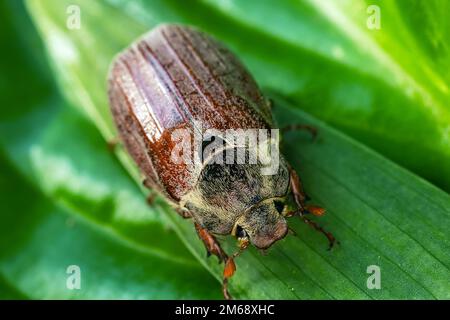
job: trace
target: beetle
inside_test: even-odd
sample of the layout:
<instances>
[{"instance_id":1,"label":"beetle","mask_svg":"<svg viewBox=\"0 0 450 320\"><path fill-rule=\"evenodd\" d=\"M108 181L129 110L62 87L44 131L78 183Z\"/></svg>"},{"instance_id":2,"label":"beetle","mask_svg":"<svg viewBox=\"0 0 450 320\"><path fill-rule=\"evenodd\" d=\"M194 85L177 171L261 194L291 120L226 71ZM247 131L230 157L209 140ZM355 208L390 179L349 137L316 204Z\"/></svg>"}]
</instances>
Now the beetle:
<instances>
[{"instance_id":1,"label":"beetle","mask_svg":"<svg viewBox=\"0 0 450 320\"><path fill-rule=\"evenodd\" d=\"M273 243L285 237L289 229L285 218L295 215L328 237L330 249L336 238L305 216L306 212L321 215L325 212L321 207L306 204L307 198L297 174L280 153L276 173L264 176L261 172L263 165L261 161L250 163L219 162L215 156L226 150L243 151L244 157L250 157L248 143L238 144L222 134L213 135L195 147L188 145L193 154L204 155L204 151L214 143L210 157L200 157L200 164L194 166L188 161L174 161L173 153L180 143L173 135L183 130L189 138L213 129L217 132L245 129L272 130L275 126L271 113L271 102L263 96L254 79L237 58L222 44L210 36L192 27L173 24L164 24L156 27L116 56L111 65L108 81L108 95L113 118L123 143L145 178L144 185L164 196L182 217L192 219L197 233L205 245L208 255L213 254L225 263L223 278L223 293L226 299L231 298L227 288L229 278L234 274L236 267L233 259L251 244L262 250L269 248ZM230 257L225 253L215 235L231 235L237 237L239 250ZM296 128L313 130L305 125ZM268 138L261 140L268 142L273 140Z\"/></svg>"}]
</instances>

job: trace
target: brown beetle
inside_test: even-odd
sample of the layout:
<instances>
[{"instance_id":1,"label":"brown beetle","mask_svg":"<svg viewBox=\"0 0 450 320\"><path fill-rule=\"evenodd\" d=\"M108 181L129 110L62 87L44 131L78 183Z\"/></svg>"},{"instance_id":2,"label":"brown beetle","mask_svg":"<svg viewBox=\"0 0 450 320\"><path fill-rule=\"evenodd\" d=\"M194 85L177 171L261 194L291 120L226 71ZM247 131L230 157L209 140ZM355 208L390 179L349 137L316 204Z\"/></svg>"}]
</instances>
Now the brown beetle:
<instances>
[{"instance_id":1,"label":"brown beetle","mask_svg":"<svg viewBox=\"0 0 450 320\"><path fill-rule=\"evenodd\" d=\"M270 130L273 125L270 102L264 98L252 77L234 55L210 36L190 27L175 25L160 25L144 36L116 57L111 68L109 78L109 96L112 113L120 135L128 151L145 176L144 185L163 195L184 218L192 218L198 235L203 241L209 254L213 254L226 263L223 278L223 293L226 298L230 298L227 288L227 282L235 270L234 258L251 243L257 248L265 249L287 234L288 228L285 218L294 214L327 236L331 247L335 241L333 236L305 217L304 213L323 214L323 208L305 205L306 197L297 174L279 154L277 171L270 175L261 173L265 165L260 158L253 163L219 162L217 155L231 150L237 154L242 148L246 159L251 157L247 143L239 144L229 140L227 135L216 134L211 136L196 147L188 144L187 150L199 155L200 165L193 165L188 161L175 161L174 150L178 148L181 141L173 138L179 132L187 133L188 141L211 129L220 132L238 131L243 129ZM214 236L231 234L238 238L240 250L230 257L221 248ZM209 158L205 152L213 143L216 148L210 148ZM310 129L307 125L297 127Z\"/></svg>"}]
</instances>

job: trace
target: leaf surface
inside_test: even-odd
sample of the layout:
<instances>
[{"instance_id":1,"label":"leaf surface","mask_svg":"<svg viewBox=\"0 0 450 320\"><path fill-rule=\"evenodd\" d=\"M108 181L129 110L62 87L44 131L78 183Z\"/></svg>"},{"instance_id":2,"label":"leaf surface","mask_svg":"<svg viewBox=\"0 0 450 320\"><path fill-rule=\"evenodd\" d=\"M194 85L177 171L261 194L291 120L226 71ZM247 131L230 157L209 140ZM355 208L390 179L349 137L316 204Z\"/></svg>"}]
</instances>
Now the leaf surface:
<instances>
[{"instance_id":1,"label":"leaf surface","mask_svg":"<svg viewBox=\"0 0 450 320\"><path fill-rule=\"evenodd\" d=\"M258 22L261 17L272 18L263 4L256 10L244 10L248 2L194 2L188 11L181 1L127 2L123 1L97 2L79 0L71 3L79 4L82 11L82 27L78 30L67 30L65 10L69 1L27 2L42 35L61 89L70 102L85 113L107 140L115 136L106 96L106 75L111 58L136 37L158 23L169 21L193 23L215 34L233 48L250 68L269 96L275 99L275 114L280 123L309 123L319 128L320 138L313 144L304 133L289 133L284 138L284 150L288 159L298 171L313 201L327 208L328 214L317 221L334 233L341 243L336 249L327 252L325 238L294 218L288 221L298 236L289 236L278 243L264 256L252 248L237 260L238 272L231 282L231 292L237 298L290 299L364 299L449 298L450 288L449 257L450 198L447 194L299 109L304 109L350 132L340 121L348 121L363 126L353 132L375 131L372 141L396 141L385 150L405 145L406 129L421 120L425 121L416 136L445 128L421 104L422 95L415 104L408 100L386 72L394 70L376 55L372 57L375 65L365 65L366 54L354 50L354 39L345 37L334 28L342 18L330 16L330 8L283 1L272 14L285 16L303 13L305 19L286 19L284 23L296 28L282 36L276 30L288 30L287 26L269 28ZM201 263L219 280L222 268L214 258L206 259L204 249L194 232L190 221L182 219L164 205L146 208L136 168L123 151L117 150L121 163L135 180L135 185L102 146L104 142L86 119L75 111L63 107L44 111L40 117L25 121L42 123L42 134L17 134L24 122L12 120L2 127L11 136L6 139L8 154L19 170L31 176L35 185L65 210L75 211L77 220L94 222L136 246L143 247L154 255L171 249L181 251L173 263L187 279L179 285L195 282L197 273L175 265L182 262L196 270L195 265L170 236L161 243L152 243L146 230L171 227ZM381 290L369 290L367 268L374 265L381 269ZM405 112L405 108L411 108L406 124L390 137L385 129ZM330 55L328 46L336 42L349 49L346 63ZM444 95L427 88L437 102L434 107L445 115ZM98 288L91 288L93 296L118 295L119 284L113 283L107 293L99 293ZM303 22L305 31L312 32L302 43L296 43L295 33ZM315 45L313 31L326 35L322 48ZM381 97L387 100L391 110L371 108L380 104ZM124 277L127 268L119 262L114 274ZM232 239L224 239L228 251L236 250ZM63 143L60 136L73 137L77 144ZM375 118L377 114L383 127L367 125ZM400 149L405 154L425 148L420 144L410 150ZM382 39L371 39L380 48L384 46ZM115 242L108 249L121 250ZM367 111L359 104L368 100ZM419 77L411 70L407 78ZM68 177L58 178L58 169ZM185 294L186 287L180 287L179 295ZM96 239L100 229L90 235ZM112 283L116 278L105 275ZM205 286L199 296L211 286ZM28 158L29 165L21 164Z\"/></svg>"}]
</instances>

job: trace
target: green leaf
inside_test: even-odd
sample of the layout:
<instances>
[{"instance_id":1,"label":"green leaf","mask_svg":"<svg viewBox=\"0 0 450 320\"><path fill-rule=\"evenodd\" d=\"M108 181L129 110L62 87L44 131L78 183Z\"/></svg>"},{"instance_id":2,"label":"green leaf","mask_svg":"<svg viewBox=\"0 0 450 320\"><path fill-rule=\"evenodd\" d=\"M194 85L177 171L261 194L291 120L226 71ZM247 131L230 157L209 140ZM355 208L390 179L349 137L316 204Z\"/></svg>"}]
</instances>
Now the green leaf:
<instances>
[{"instance_id":1,"label":"green leaf","mask_svg":"<svg viewBox=\"0 0 450 320\"><path fill-rule=\"evenodd\" d=\"M56 92L39 45L32 40L36 36L20 5L13 4L16 26L8 18L12 8L2 3L2 20L7 22L1 30L1 39L10 41L14 50L0 61L7 62L0 78L7 85L0 87L0 94L6 101L0 113L0 245L0 299L68 299L128 298L138 299L221 298L220 286L217 282L185 248L183 244L164 221L165 217L148 207L140 189L123 169L93 125L61 99ZM81 290L68 290L66 268L72 264L81 267ZM32 50L33 58L28 55Z\"/></svg>"},{"instance_id":2,"label":"green leaf","mask_svg":"<svg viewBox=\"0 0 450 320\"><path fill-rule=\"evenodd\" d=\"M1 156L2 173L0 177L0 207L1 211L0 240L0 298L64 299L152 299L205 298L218 297L218 286L194 286L184 277L179 276L181 268L193 282L202 283L209 281L202 268L186 259L167 256L171 251L163 251L163 245L158 252L150 246L138 246L118 236L114 229L93 222L79 214L74 210L37 191ZM65 272L70 265L79 265L81 272L81 288L77 290L70 290L65 286L69 275ZM168 236L161 236L160 241L167 240ZM8 286L3 290L3 281Z\"/></svg>"},{"instance_id":3,"label":"green leaf","mask_svg":"<svg viewBox=\"0 0 450 320\"><path fill-rule=\"evenodd\" d=\"M211 3L174 1L131 2L121 1L29 1L28 5L44 40L61 87L66 96L92 120L105 138L109 139L115 136L106 96L106 75L111 58L136 37L161 21L177 21L194 23L217 35L238 52L275 100L276 114L281 123L310 123L320 129L320 140L313 144L301 132L285 136L286 155L303 179L306 189L315 202L327 208L329 213L319 222L332 231L342 244L334 250L327 252L325 239L294 218L289 223L299 236L290 236L276 244L265 257L251 247L237 262L238 272L231 282L231 293L238 298L341 299L450 298L450 242L448 235L450 224L450 196L321 122L296 109L306 109L347 130L356 132L363 141L386 145L385 152L394 158L395 148L406 145L412 136L419 139L413 148L402 148L403 163L411 167L416 162L425 169L428 152L420 152L429 147L439 166L434 168L444 179L448 176L445 166L446 149L435 143L444 127L430 110L439 110L448 119L442 107L445 96L427 88L438 103L430 109L422 104L421 98L404 97L403 85L395 85L387 72L394 70L376 55L365 65L366 54L355 49L354 39L332 30L337 23L348 23L354 21L331 16L333 10L327 7L320 9L302 3L284 2L269 12L261 0L244 10L248 2L221 2L222 6ZM214 258L206 260L202 245L193 231L192 222L181 218L167 208L147 209L155 216L161 211L160 225L170 225L199 260L219 280L221 269ZM82 117L66 127L67 119L56 125L50 149L44 148L34 161L33 169L38 177L46 177L58 167L52 153L65 149L61 137L76 136L76 127L85 127ZM38 178L38 182L48 194L72 205L75 193L85 195L82 188L74 188L69 179L56 179L51 175L45 182ZM143 195L124 178L118 187L110 187L130 191L126 203L122 201L124 215L132 220L134 214L126 210L128 203L143 203ZM68 4L79 4L82 15L81 30L66 29L66 9ZM382 290L370 290L367 286L367 266L380 266L382 278ZM112 181L92 170L85 174L74 170L73 180L88 179L90 187L97 186L98 178L105 187ZM295 31L304 30L305 43L271 33L293 26L291 37L295 37ZM347 62L341 62L329 55L329 44L342 44ZM119 156L127 171L140 183L136 168L120 149ZM143 243L144 239L135 239L135 232L127 233L106 214L106 220L126 238ZM97 153L102 142L98 141L93 148L77 150L76 155L85 154L89 149L92 161L105 158ZM285 26L255 24L256 18L274 19L276 15L291 19L276 19ZM75 167L79 162L74 153L69 152L66 159ZM98 219L96 212L88 212L88 206L80 205L92 219ZM229 238L226 244L229 251L234 247ZM322 48L314 41L325 38ZM56 192L62 189L70 190L70 195ZM382 39L371 39L381 48ZM163 210L171 222L163 219ZM430 140L422 139L426 133Z\"/></svg>"},{"instance_id":4,"label":"green leaf","mask_svg":"<svg viewBox=\"0 0 450 320\"><path fill-rule=\"evenodd\" d=\"M17 300L21 299L23 300L27 298L19 292L7 282L4 278L0 277L0 300Z\"/></svg>"}]
</instances>

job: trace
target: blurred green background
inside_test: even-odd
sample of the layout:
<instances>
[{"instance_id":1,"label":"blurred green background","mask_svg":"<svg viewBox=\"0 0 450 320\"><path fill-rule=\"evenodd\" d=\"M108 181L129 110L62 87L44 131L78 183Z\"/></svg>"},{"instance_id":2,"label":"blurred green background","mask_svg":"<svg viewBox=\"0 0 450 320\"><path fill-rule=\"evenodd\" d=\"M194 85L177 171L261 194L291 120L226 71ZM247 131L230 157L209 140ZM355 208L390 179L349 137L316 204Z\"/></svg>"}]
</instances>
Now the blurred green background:
<instances>
[{"instance_id":1,"label":"blurred green background","mask_svg":"<svg viewBox=\"0 0 450 320\"><path fill-rule=\"evenodd\" d=\"M0 82L0 298L57 299L219 299L221 270L214 257L207 259L190 221L182 221L160 198L153 207L147 206L137 170L124 151L110 152L106 142L116 136L107 102L106 73L113 56L139 36L161 22L174 22L194 25L223 41L247 66L263 90L275 103L275 116L280 123L311 123L320 129L320 140L312 144L304 134L290 134L285 137L286 156L303 178L306 189L315 202L327 208L329 213L319 221L334 233L342 245L328 253L325 240L297 220L289 222L298 234L279 241L265 257L252 248L237 261L238 271L231 283L231 293L237 298L286 299L450 299L450 195L450 78L450 23L446 16L450 10L450 1L389 0L375 1L351 0L336 1L178 0L129 1L121 0L34 0L24 1L5 0L0 2L1 39ZM66 286L69 265L78 265L81 271L81 289L72 290ZM370 289L367 284L369 265L381 267L381 289ZM235 245L231 239L224 239L226 248L233 251ZM79 28L72 23L79 11Z\"/></svg>"}]
</instances>

